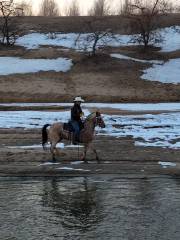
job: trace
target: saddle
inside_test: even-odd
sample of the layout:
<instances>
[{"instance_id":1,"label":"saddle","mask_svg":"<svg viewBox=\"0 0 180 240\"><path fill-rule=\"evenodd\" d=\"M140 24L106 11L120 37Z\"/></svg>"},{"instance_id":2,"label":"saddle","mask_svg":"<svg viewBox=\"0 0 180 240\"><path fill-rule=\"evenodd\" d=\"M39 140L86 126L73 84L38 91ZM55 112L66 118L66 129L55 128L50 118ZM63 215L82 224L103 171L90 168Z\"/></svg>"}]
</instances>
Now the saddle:
<instances>
[{"instance_id":1,"label":"saddle","mask_svg":"<svg viewBox=\"0 0 180 240\"><path fill-rule=\"evenodd\" d=\"M75 131L72 125L71 121L70 121L66 123L64 123L63 128L63 130L70 132L75 132ZM80 131L84 128L84 124L82 124L84 123L80 124Z\"/></svg>"},{"instance_id":2,"label":"saddle","mask_svg":"<svg viewBox=\"0 0 180 240\"><path fill-rule=\"evenodd\" d=\"M63 130L70 132L74 132L74 129L71 123L71 121L67 122L69 123L64 123L63 128Z\"/></svg>"}]
</instances>

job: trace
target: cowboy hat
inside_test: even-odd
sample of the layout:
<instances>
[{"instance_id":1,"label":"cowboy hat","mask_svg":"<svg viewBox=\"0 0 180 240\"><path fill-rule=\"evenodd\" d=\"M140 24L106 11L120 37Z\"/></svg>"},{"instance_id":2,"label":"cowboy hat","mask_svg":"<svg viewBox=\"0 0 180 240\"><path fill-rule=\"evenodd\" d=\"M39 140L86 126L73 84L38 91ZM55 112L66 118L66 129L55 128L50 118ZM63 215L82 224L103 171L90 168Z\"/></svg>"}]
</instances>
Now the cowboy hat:
<instances>
[{"instance_id":1,"label":"cowboy hat","mask_svg":"<svg viewBox=\"0 0 180 240\"><path fill-rule=\"evenodd\" d=\"M81 97L77 97L72 101L77 102L84 102L84 101Z\"/></svg>"}]
</instances>

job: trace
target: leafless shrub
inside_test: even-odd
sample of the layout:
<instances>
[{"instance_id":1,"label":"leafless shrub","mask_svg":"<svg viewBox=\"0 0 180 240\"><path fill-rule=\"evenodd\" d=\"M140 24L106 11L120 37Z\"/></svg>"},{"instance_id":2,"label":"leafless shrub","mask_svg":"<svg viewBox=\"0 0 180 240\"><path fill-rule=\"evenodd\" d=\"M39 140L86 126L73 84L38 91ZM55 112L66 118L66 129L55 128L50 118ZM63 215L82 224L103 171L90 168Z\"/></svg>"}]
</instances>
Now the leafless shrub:
<instances>
[{"instance_id":1,"label":"leafless shrub","mask_svg":"<svg viewBox=\"0 0 180 240\"><path fill-rule=\"evenodd\" d=\"M129 9L132 9L125 16L131 20L131 24L132 30L137 31L140 33L137 35L133 35L133 37L132 41L137 42L140 44L142 43L143 44L145 49L150 45L148 44L154 44L162 41L162 37L159 31L158 30L158 23L159 17L171 11L171 7L169 3L165 0L155 0L147 2L146 2L142 0L131 0L131 2L129 5Z\"/></svg>"},{"instance_id":2,"label":"leafless shrub","mask_svg":"<svg viewBox=\"0 0 180 240\"><path fill-rule=\"evenodd\" d=\"M29 1L29 3L24 0L23 0L17 4L16 13L17 16L31 16L33 15L32 6L30 3Z\"/></svg>"},{"instance_id":3,"label":"leafless shrub","mask_svg":"<svg viewBox=\"0 0 180 240\"><path fill-rule=\"evenodd\" d=\"M0 1L0 7L1 23L1 34L2 32L1 44L9 46L10 45L14 45L15 42L17 37L18 31L14 24L14 18L11 17L16 16L17 16L17 11L21 11L23 10L15 5L13 0L8 0L6 1Z\"/></svg>"},{"instance_id":4,"label":"leafless shrub","mask_svg":"<svg viewBox=\"0 0 180 240\"><path fill-rule=\"evenodd\" d=\"M106 29L105 31L101 30L98 30L97 26L99 21L102 21L102 19L98 19L97 17L93 17L93 19L85 22L86 30L88 30L88 33L86 34L79 34L78 38L76 40L76 44L74 45L78 46L78 49L82 50L84 53L89 55L90 56L96 56L97 54L97 50L101 48L101 52L106 45L107 47L108 42L115 38L115 36L112 31L111 29Z\"/></svg>"}]
</instances>

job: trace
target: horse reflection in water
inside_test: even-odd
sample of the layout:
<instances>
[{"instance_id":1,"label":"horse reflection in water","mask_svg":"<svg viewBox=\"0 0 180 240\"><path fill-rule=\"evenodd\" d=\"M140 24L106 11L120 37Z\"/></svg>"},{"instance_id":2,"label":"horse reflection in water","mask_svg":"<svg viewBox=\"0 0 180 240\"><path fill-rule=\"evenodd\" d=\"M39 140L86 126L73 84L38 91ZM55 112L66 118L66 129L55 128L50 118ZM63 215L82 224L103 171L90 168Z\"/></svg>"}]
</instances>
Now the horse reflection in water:
<instances>
[{"instance_id":1,"label":"horse reflection in water","mask_svg":"<svg viewBox=\"0 0 180 240\"><path fill-rule=\"evenodd\" d=\"M86 154L88 149L91 147L96 156L96 159L99 163L99 158L96 150L91 144L94 138L95 127L98 126L102 128L105 128L105 124L101 115L100 111L96 111L96 112L90 114L86 119L84 123L84 128L81 130L79 138L80 142L84 145L84 152L81 158L83 161L87 162L86 159ZM45 145L49 139L51 145L50 149L52 154L53 160L53 161L57 160L55 159L56 147L57 143L62 141L63 139L70 140L72 139L72 133L66 130L64 130L64 123L55 123L51 125L47 124L43 126L42 131L42 145L45 150ZM49 130L47 128L50 126Z\"/></svg>"},{"instance_id":2,"label":"horse reflection in water","mask_svg":"<svg viewBox=\"0 0 180 240\"><path fill-rule=\"evenodd\" d=\"M103 217L102 215L103 211L101 204L102 200L96 191L97 191L95 183L89 183L87 178L80 178L80 182L74 186L73 181L59 181L55 178L51 180L51 182L47 181L44 186L42 199L42 203L44 207L48 207L49 209L53 209L53 212L58 220L57 222L65 229L70 230L77 230L81 232L85 232L91 229L91 227L96 227L98 223L102 221Z\"/></svg>"}]
</instances>

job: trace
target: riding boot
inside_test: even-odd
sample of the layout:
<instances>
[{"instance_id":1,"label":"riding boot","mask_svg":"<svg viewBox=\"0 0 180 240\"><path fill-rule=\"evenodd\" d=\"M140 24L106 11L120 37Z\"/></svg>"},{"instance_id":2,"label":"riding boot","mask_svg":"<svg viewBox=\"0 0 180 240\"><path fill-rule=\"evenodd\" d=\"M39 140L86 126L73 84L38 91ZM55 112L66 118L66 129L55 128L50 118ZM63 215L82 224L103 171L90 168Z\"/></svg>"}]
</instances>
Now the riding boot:
<instances>
[{"instance_id":1,"label":"riding boot","mask_svg":"<svg viewBox=\"0 0 180 240\"><path fill-rule=\"evenodd\" d=\"M73 136L73 143L72 141L73 145L78 145L79 141L79 135L74 133Z\"/></svg>"},{"instance_id":2,"label":"riding boot","mask_svg":"<svg viewBox=\"0 0 180 240\"><path fill-rule=\"evenodd\" d=\"M79 134L77 134L75 138L77 143L81 142L80 141Z\"/></svg>"}]
</instances>

